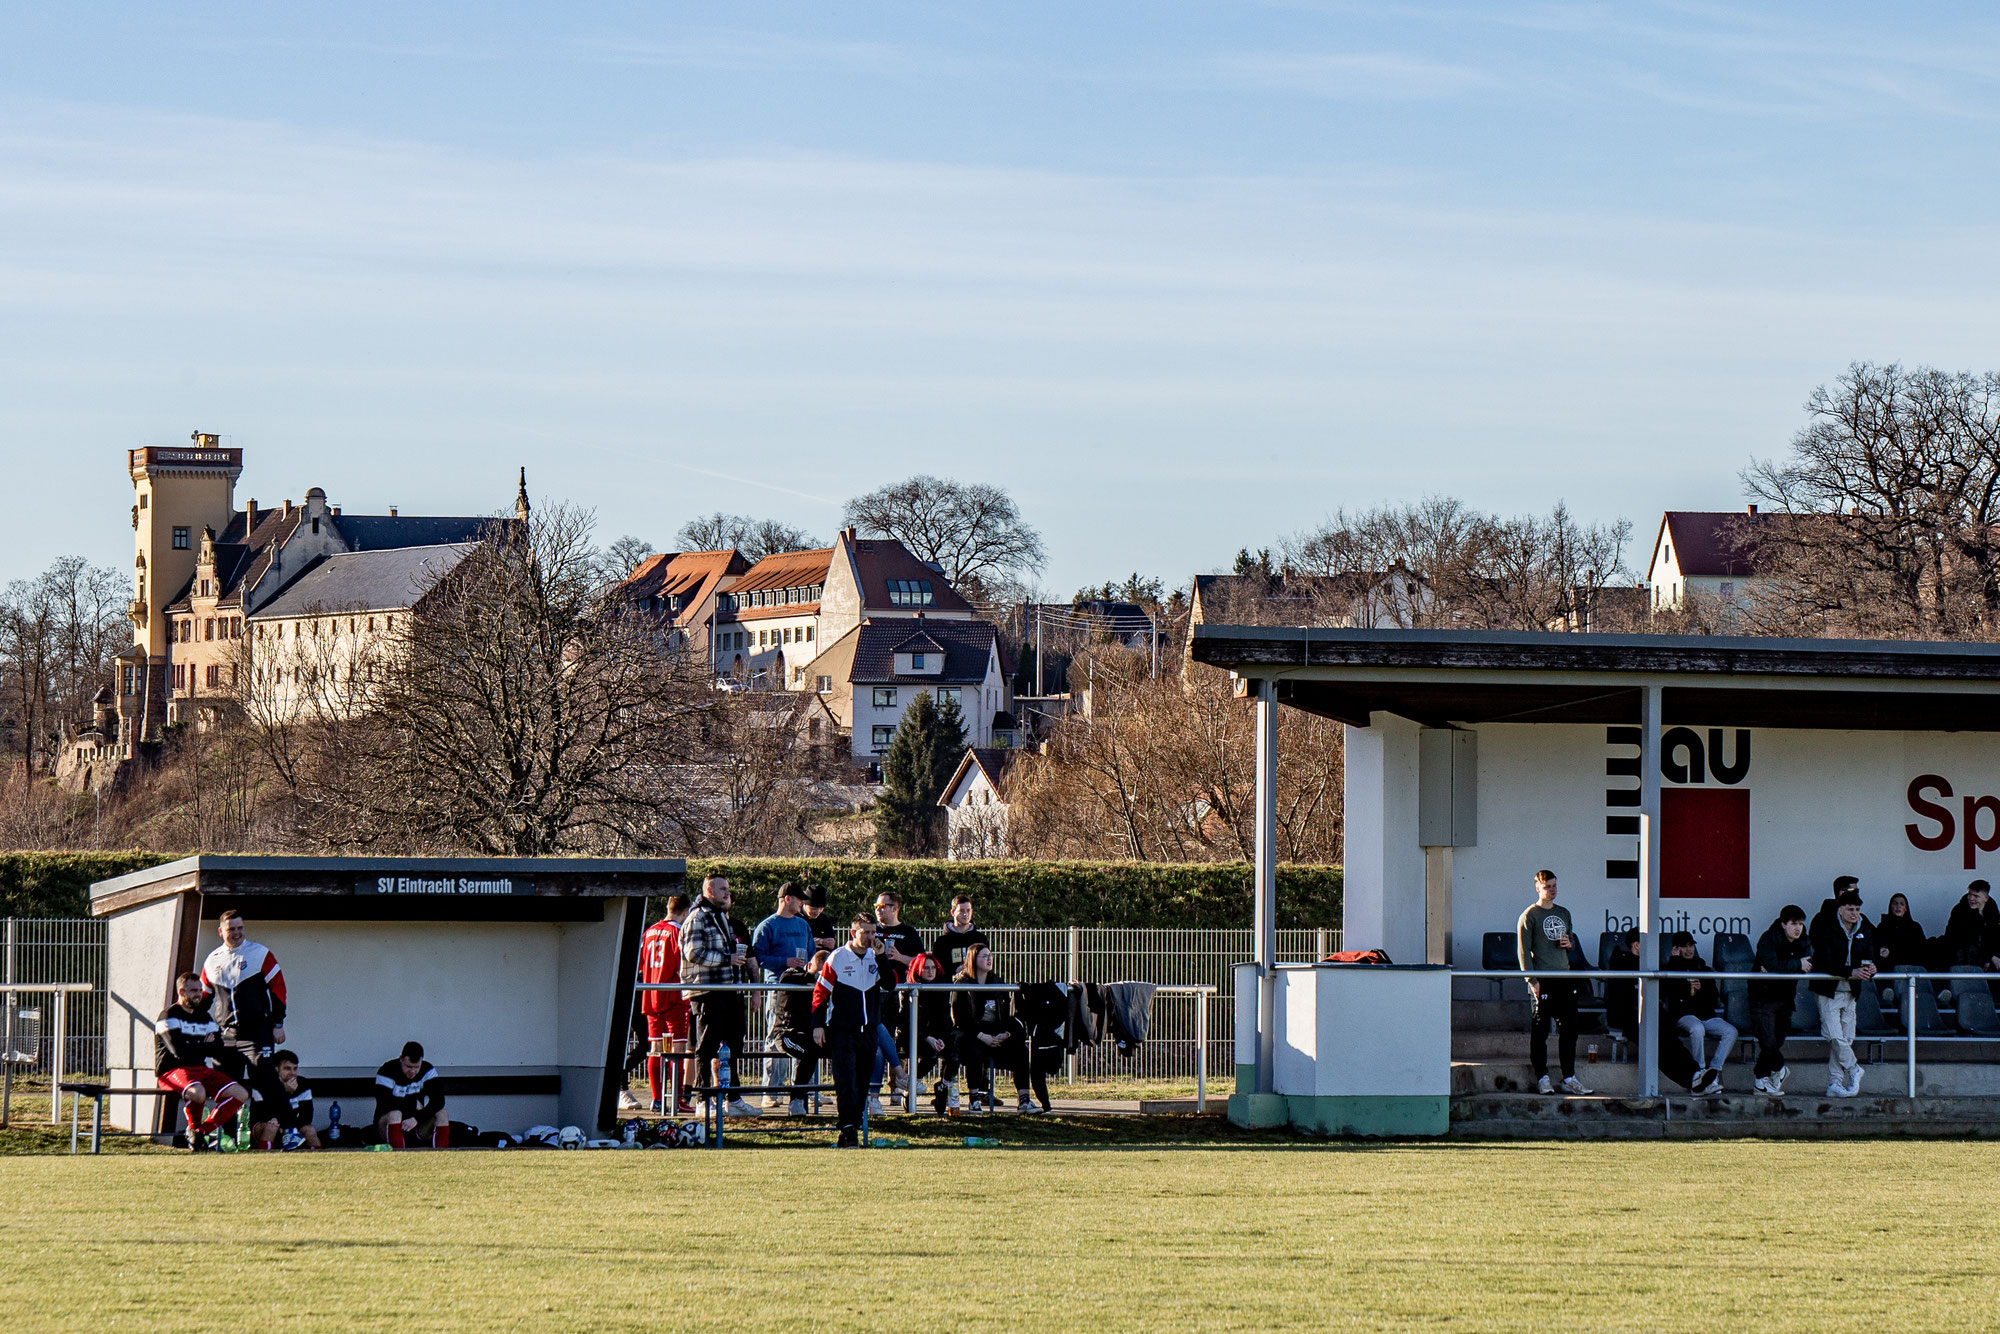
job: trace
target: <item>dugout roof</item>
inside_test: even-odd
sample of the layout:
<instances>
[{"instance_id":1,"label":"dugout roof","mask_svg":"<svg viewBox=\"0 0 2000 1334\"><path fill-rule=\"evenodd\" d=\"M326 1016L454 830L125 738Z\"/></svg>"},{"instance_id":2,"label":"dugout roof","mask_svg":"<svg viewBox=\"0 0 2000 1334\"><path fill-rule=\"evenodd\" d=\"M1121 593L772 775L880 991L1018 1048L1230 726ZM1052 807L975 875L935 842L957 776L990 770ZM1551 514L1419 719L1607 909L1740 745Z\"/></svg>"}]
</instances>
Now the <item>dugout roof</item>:
<instances>
[{"instance_id":1,"label":"dugout roof","mask_svg":"<svg viewBox=\"0 0 2000 1334\"><path fill-rule=\"evenodd\" d=\"M1441 630L1389 630L1203 625L1193 628L1192 658L1244 678L1273 680L1280 702L1363 728L1374 711L1390 713L1430 726L1512 723L1638 724L1643 686L1662 685L1662 724L1862 730L2000 731L2000 644Z\"/></svg>"}]
</instances>

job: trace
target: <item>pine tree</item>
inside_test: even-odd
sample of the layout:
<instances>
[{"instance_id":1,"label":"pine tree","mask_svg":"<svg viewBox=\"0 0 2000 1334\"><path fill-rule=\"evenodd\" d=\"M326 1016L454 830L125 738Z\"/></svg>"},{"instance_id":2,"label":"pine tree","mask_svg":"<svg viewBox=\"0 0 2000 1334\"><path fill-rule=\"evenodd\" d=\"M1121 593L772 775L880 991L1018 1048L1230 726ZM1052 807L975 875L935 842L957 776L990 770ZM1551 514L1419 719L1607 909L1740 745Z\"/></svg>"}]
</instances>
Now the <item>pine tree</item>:
<instances>
[{"instance_id":1,"label":"pine tree","mask_svg":"<svg viewBox=\"0 0 2000 1334\"><path fill-rule=\"evenodd\" d=\"M876 827L882 842L911 856L932 854L943 845L943 813L937 804L965 749L961 709L954 700L936 706L929 691L920 691L906 710L882 763L884 790L876 805Z\"/></svg>"}]
</instances>

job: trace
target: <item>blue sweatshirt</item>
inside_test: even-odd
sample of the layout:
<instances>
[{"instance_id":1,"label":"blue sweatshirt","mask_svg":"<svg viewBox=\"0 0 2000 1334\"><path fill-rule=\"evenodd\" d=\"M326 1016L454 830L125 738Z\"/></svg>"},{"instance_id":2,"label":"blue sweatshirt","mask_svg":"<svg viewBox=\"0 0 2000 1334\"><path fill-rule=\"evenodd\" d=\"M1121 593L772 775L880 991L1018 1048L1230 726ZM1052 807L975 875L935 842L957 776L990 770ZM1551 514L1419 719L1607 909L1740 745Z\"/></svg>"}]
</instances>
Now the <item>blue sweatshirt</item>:
<instances>
[{"instance_id":1,"label":"blue sweatshirt","mask_svg":"<svg viewBox=\"0 0 2000 1334\"><path fill-rule=\"evenodd\" d=\"M768 976L784 971L793 955L809 962L815 952L810 927L803 915L787 917L774 913L757 924L752 936L752 949L760 969Z\"/></svg>"}]
</instances>

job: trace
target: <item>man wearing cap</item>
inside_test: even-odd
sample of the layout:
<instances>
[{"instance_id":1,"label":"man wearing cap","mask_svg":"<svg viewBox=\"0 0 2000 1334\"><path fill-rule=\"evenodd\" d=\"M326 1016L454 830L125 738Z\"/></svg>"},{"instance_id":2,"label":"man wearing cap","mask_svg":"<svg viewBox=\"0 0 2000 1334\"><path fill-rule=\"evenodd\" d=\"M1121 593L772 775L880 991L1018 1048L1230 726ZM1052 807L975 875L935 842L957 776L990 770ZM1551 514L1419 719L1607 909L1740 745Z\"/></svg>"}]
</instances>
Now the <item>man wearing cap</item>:
<instances>
[{"instance_id":1,"label":"man wearing cap","mask_svg":"<svg viewBox=\"0 0 2000 1334\"><path fill-rule=\"evenodd\" d=\"M1720 1092L1723 1066L1739 1035L1737 1029L1718 1013L1720 996L1714 982L1693 978L1661 984L1667 1018L1678 1030L1697 1068L1690 1087L1697 1094ZM1682 929L1671 936L1669 957L1662 966L1665 972L1706 973L1713 970L1699 956L1694 936ZM1704 1056L1709 1037L1716 1038L1712 1059Z\"/></svg>"},{"instance_id":2,"label":"man wearing cap","mask_svg":"<svg viewBox=\"0 0 2000 1334\"><path fill-rule=\"evenodd\" d=\"M777 890L776 911L759 922L752 935L752 948L763 983L778 983L787 969L802 968L814 953L812 931L801 914L804 893L788 881ZM791 1101L784 1088L792 1082L793 1064L790 1056L774 1056L767 1058L765 1109L784 1113ZM776 1032L781 993L765 992L766 1033Z\"/></svg>"},{"instance_id":3,"label":"man wearing cap","mask_svg":"<svg viewBox=\"0 0 2000 1334\"><path fill-rule=\"evenodd\" d=\"M1834 915L1817 920L1811 931L1811 956L1821 977L1808 983L1817 1000L1823 1036L1828 1043L1829 1097L1852 1097L1859 1093L1863 1072L1853 1050L1858 1011L1855 986L1874 976L1875 941L1872 927L1862 914L1862 898L1857 877L1843 876L1834 880Z\"/></svg>"},{"instance_id":4,"label":"man wearing cap","mask_svg":"<svg viewBox=\"0 0 2000 1334\"><path fill-rule=\"evenodd\" d=\"M821 950L831 951L840 947L844 940L837 925L826 913L828 895L824 886L808 885L805 891L805 918L814 948L808 953L815 953Z\"/></svg>"}]
</instances>

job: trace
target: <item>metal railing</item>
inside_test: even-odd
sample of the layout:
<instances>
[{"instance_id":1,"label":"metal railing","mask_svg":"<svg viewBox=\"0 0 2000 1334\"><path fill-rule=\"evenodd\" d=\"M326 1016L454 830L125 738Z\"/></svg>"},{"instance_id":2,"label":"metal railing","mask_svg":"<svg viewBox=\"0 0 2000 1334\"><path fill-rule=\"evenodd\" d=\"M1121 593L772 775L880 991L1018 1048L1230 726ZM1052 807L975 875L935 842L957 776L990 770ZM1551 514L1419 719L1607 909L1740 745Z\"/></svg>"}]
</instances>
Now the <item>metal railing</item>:
<instances>
[{"instance_id":1,"label":"metal railing","mask_svg":"<svg viewBox=\"0 0 2000 1334\"><path fill-rule=\"evenodd\" d=\"M10 1124L13 1081L16 1064L30 1064L39 1060L39 1052L16 1051L15 1025L21 1013L17 998L22 995L47 995L51 997L54 1022L52 1040L46 1048L53 1063L50 1070L51 1096L51 1124L60 1124L62 1110L63 1054L67 1046L69 1003L74 996L86 996L99 989L97 983L82 982L0 986L0 1004L5 1010L4 1046L0 1046L0 1125ZM42 1048L38 1033L36 1047ZM17 1056L29 1059L17 1061Z\"/></svg>"},{"instance_id":2,"label":"metal railing","mask_svg":"<svg viewBox=\"0 0 2000 1334\"><path fill-rule=\"evenodd\" d=\"M1971 1042L2000 1043L2000 1026L1991 1036L1974 1033L1919 1033L1915 985L1919 982L1978 983L1983 986L2000 980L2000 976L1979 971L1943 972L1879 971L1866 978L1816 973L1729 972L1674 970L1453 970L1452 977L1531 980L1545 978L1587 983L1593 981L1654 983L1665 981L1739 982L1771 984L1793 983L1795 1005L1797 985L1815 982L1844 982L1853 987L1870 987L1902 993L1897 1008L1905 1031L1907 1097L1918 1097L1917 1049L1919 1042L1938 1043ZM1857 1031L1854 1042L1894 1040L1895 1034L1867 1034ZM1791 1035L1807 1041L1818 1035L1801 1033ZM1673 1035L1663 1030L1661 1037L1668 1040Z\"/></svg>"},{"instance_id":3,"label":"metal railing","mask_svg":"<svg viewBox=\"0 0 2000 1334\"><path fill-rule=\"evenodd\" d=\"M25 990L56 984L92 983L88 989L70 989L66 1005L66 1026L61 1053L54 1049L55 1035L45 1023L35 1061L21 1063L36 1075L52 1073L56 1067L73 1074L103 1075L105 1068L106 997L105 986L108 964L108 923L100 919L8 918L0 921L0 986Z\"/></svg>"}]
</instances>

